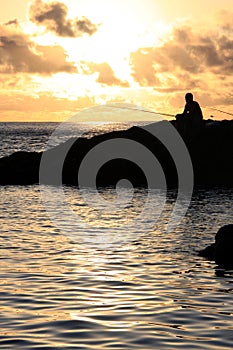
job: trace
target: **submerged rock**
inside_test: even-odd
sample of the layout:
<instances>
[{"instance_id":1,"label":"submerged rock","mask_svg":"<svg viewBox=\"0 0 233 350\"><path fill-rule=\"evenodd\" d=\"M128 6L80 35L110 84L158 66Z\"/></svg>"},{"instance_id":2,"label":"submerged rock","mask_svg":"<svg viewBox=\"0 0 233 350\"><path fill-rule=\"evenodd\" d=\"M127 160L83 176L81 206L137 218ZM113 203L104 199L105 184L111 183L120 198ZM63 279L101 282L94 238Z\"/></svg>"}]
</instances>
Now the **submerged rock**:
<instances>
[{"instance_id":1,"label":"submerged rock","mask_svg":"<svg viewBox=\"0 0 233 350\"><path fill-rule=\"evenodd\" d=\"M220 228L217 233L215 237L215 242L209 246L199 252L199 256L201 256L215 261L219 266L224 267L233 267L233 224L229 224Z\"/></svg>"}]
</instances>

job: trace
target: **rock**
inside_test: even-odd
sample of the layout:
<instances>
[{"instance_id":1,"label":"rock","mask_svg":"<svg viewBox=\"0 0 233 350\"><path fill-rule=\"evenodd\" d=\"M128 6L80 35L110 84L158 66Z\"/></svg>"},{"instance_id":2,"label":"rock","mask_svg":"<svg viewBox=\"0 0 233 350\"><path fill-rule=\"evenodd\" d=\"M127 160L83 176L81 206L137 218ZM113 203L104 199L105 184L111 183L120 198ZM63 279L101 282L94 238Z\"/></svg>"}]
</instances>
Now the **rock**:
<instances>
[{"instance_id":1,"label":"rock","mask_svg":"<svg viewBox=\"0 0 233 350\"><path fill-rule=\"evenodd\" d=\"M191 138L181 135L187 147L191 157L194 171L194 184L196 188L207 188L223 186L233 187L233 164L232 160L233 140L233 121L210 122L206 121L205 125L199 135ZM137 142L152 152L160 164L164 172L168 188L178 188L178 182L177 172L175 163L165 145L149 132L139 127L134 127L127 130L113 132L95 136L89 139L85 138L80 138L73 142L69 141L43 153L50 152L53 156L52 161L48 166L48 173L56 172L57 166L60 160L59 156L69 142L71 146L64 161L62 179L63 184L78 186L78 171L81 163L87 153L94 147L102 143L103 141L122 138L132 140ZM0 159L0 185L29 185L39 183L39 173L41 153L33 152L18 152L9 156ZM103 187L108 186L113 186L121 179L127 178L134 186L147 187L147 179L139 167L129 160L121 159L113 159L105 164L98 173L97 180L97 186Z\"/></svg>"},{"instance_id":2,"label":"rock","mask_svg":"<svg viewBox=\"0 0 233 350\"><path fill-rule=\"evenodd\" d=\"M4 157L0 159L0 185L30 185L34 184L39 183L39 167L42 153L34 152L25 152L19 151L21 152L16 152L10 155L11 156Z\"/></svg>"},{"instance_id":3,"label":"rock","mask_svg":"<svg viewBox=\"0 0 233 350\"><path fill-rule=\"evenodd\" d=\"M215 261L219 266L224 267L233 267L233 224L229 224L220 228L217 233L215 237L215 242L209 246L199 252L199 256L201 256Z\"/></svg>"}]
</instances>

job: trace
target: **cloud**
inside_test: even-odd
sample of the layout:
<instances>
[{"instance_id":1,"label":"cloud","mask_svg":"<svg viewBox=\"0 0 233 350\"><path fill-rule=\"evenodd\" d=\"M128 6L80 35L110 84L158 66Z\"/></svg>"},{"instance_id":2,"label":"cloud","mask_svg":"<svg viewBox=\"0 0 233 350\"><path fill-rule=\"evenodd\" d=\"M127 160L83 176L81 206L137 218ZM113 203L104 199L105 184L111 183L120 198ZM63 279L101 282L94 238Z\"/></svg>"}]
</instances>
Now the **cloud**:
<instances>
[{"instance_id":1,"label":"cloud","mask_svg":"<svg viewBox=\"0 0 233 350\"><path fill-rule=\"evenodd\" d=\"M156 49L152 48L146 48L144 49L140 49L137 51L131 54L131 59L133 72L132 74L135 80L142 86L151 86L160 85L160 83L159 79L156 75L156 69L154 65L155 60L156 56Z\"/></svg>"},{"instance_id":2,"label":"cloud","mask_svg":"<svg viewBox=\"0 0 233 350\"><path fill-rule=\"evenodd\" d=\"M27 36L18 30L15 32L11 31L5 26L0 26L0 73L5 73L5 74L22 72L25 73L38 73L47 75L60 72L66 72L71 73L77 71L76 67L70 62L66 61L66 55L62 47L58 46L41 46L33 44Z\"/></svg>"},{"instance_id":3,"label":"cloud","mask_svg":"<svg viewBox=\"0 0 233 350\"><path fill-rule=\"evenodd\" d=\"M171 38L158 47L149 47L141 48L131 54L131 63L132 75L136 81L142 86L153 86L158 87L163 83L161 80L161 74L171 73L177 77L184 72L189 76L189 80L195 79L203 74L209 73L217 77L233 73L233 14L231 17L232 21L230 22L228 12L227 36L224 32L224 26L218 28L210 33L194 32L191 27L186 27L174 28ZM228 31L231 27L231 32Z\"/></svg>"},{"instance_id":4,"label":"cloud","mask_svg":"<svg viewBox=\"0 0 233 350\"><path fill-rule=\"evenodd\" d=\"M78 19L68 19L68 9L66 5L60 2L55 2L45 3L41 0L35 0L30 9L30 20L40 25L44 25L49 31L56 33L56 35L63 37L79 37L85 34L92 35L97 31L98 25L93 24L90 20L85 17Z\"/></svg>"},{"instance_id":5,"label":"cloud","mask_svg":"<svg viewBox=\"0 0 233 350\"><path fill-rule=\"evenodd\" d=\"M119 79L115 76L114 72L110 65L106 62L100 63L85 62L85 66L86 68L83 73L90 74L98 73L98 77L96 81L101 84L104 84L110 86L114 86L129 87L129 83L127 81L123 81Z\"/></svg>"},{"instance_id":6,"label":"cloud","mask_svg":"<svg viewBox=\"0 0 233 350\"><path fill-rule=\"evenodd\" d=\"M19 26L19 23L17 19L13 19L15 20L11 20L4 24L6 26L11 26L12 25Z\"/></svg>"},{"instance_id":7,"label":"cloud","mask_svg":"<svg viewBox=\"0 0 233 350\"><path fill-rule=\"evenodd\" d=\"M220 28L227 32L232 32L233 22L233 12L230 11L225 9L222 9L222 10L216 13L216 17L215 20L218 24L218 28Z\"/></svg>"}]
</instances>

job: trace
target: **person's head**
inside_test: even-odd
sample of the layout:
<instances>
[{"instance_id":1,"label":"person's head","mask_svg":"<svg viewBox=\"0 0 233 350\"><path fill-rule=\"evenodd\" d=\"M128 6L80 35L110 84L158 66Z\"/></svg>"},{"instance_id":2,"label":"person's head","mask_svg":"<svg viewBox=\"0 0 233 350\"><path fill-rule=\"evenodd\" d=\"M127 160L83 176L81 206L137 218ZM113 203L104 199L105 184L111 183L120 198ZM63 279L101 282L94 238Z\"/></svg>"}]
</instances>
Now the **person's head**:
<instances>
[{"instance_id":1,"label":"person's head","mask_svg":"<svg viewBox=\"0 0 233 350\"><path fill-rule=\"evenodd\" d=\"M186 103L187 102L192 102L193 100L193 94L191 93L187 93L185 96Z\"/></svg>"}]
</instances>

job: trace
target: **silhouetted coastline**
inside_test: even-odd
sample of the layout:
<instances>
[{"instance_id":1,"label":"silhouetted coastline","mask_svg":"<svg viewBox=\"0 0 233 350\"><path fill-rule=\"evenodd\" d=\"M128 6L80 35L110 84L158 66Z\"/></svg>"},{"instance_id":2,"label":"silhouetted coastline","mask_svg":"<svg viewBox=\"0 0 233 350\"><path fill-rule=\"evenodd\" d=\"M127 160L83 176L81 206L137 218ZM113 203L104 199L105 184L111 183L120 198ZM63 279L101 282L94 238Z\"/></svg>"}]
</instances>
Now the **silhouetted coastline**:
<instances>
[{"instance_id":1,"label":"silhouetted coastline","mask_svg":"<svg viewBox=\"0 0 233 350\"><path fill-rule=\"evenodd\" d=\"M199 188L228 187L233 187L233 121L222 120L224 121L205 120L203 128L198 135L182 135L184 141L190 154L193 165L194 173L194 187ZM96 136L89 139L85 138L80 138L75 141L71 140L67 141L71 146L64 163L62 184L78 186L78 169L85 155L95 146L104 141L116 138L127 138L138 142L143 145L153 153L160 163L164 171L168 188L176 188L178 185L177 170L174 162L166 147L159 140L142 128L136 126L127 130L121 131L116 131ZM39 183L39 170L42 152L16 152L9 156L0 159L0 185L30 185ZM97 186L104 187L113 186L121 179L127 178L134 186L147 187L147 180L141 169L132 162L122 159L115 159L105 164L98 173L97 180ZM67 146L67 143L45 152L58 154ZM56 167L56 156L48 167L48 172L53 172Z\"/></svg>"}]
</instances>

